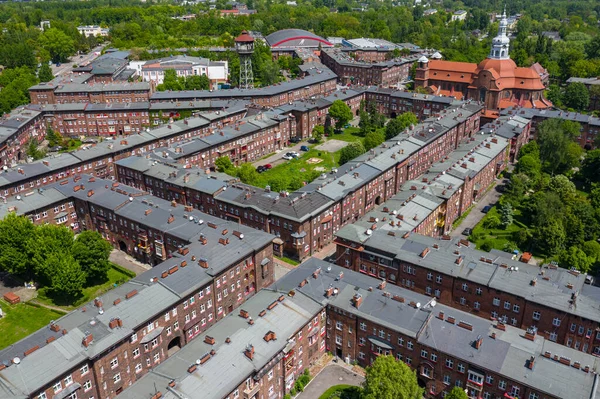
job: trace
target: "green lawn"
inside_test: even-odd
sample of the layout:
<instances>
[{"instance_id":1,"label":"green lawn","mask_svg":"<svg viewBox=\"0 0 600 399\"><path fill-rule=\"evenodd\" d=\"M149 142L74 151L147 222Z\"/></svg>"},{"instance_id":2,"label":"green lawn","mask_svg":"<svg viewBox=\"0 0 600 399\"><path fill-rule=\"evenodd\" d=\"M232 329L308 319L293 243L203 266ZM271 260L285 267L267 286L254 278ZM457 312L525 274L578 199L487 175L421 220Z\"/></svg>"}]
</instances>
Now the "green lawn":
<instances>
[{"instance_id":1,"label":"green lawn","mask_svg":"<svg viewBox=\"0 0 600 399\"><path fill-rule=\"evenodd\" d=\"M275 258L292 265L295 266L299 265L301 263L297 260L295 260L285 256L279 257L281 256L275 256Z\"/></svg>"},{"instance_id":2,"label":"green lawn","mask_svg":"<svg viewBox=\"0 0 600 399\"><path fill-rule=\"evenodd\" d=\"M65 300L50 295L45 288L38 289L38 295L36 299L40 303L59 307L68 311L72 310L84 303L89 301L99 295L103 294L116 286L124 283L134 276L133 273L116 265L112 265L108 272L108 280L104 282L84 288L82 291L82 296L72 301L65 302Z\"/></svg>"},{"instance_id":3,"label":"green lawn","mask_svg":"<svg viewBox=\"0 0 600 399\"><path fill-rule=\"evenodd\" d=\"M357 141L362 140L363 137L359 136L359 131L361 130L357 127L350 126L352 127L347 128L342 131L342 133L335 133L327 138L330 139L335 139L349 142L353 142Z\"/></svg>"},{"instance_id":4,"label":"green lawn","mask_svg":"<svg viewBox=\"0 0 600 399\"><path fill-rule=\"evenodd\" d=\"M341 384L337 385L331 387L320 396L319 399L358 399L360 394L360 388L352 385Z\"/></svg>"},{"instance_id":5,"label":"green lawn","mask_svg":"<svg viewBox=\"0 0 600 399\"><path fill-rule=\"evenodd\" d=\"M253 185L262 188L270 184L271 181L281 178L289 179L291 177L298 178L305 182L309 183L315 179L322 173L327 173L333 168L339 166L340 152L332 153L325 151L321 151L314 149L315 145L310 145L311 149L306 152L300 152L300 157L296 159L286 161L258 175L257 180L250 183ZM318 163L311 163L307 162L312 158L317 158L322 161ZM324 167L324 172L319 169Z\"/></svg>"},{"instance_id":6,"label":"green lawn","mask_svg":"<svg viewBox=\"0 0 600 399\"><path fill-rule=\"evenodd\" d=\"M520 221L521 213L519 209L515 209L513 217L514 217L513 223L505 229L500 227L496 228L485 228L484 225L486 220L495 216L499 218L500 216L496 206L494 205L482 220L475 226L469 239L476 244L477 248L481 249L485 242L492 248L500 250L505 250L507 246L513 249L518 249L515 244L514 235L517 231L528 228Z\"/></svg>"},{"instance_id":7,"label":"green lawn","mask_svg":"<svg viewBox=\"0 0 600 399\"><path fill-rule=\"evenodd\" d=\"M28 335L49 324L50 321L57 319L63 315L56 311L26 303L20 303L12 306L3 300L0 300L0 306L4 314L0 321L0 350L18 341Z\"/></svg>"}]
</instances>

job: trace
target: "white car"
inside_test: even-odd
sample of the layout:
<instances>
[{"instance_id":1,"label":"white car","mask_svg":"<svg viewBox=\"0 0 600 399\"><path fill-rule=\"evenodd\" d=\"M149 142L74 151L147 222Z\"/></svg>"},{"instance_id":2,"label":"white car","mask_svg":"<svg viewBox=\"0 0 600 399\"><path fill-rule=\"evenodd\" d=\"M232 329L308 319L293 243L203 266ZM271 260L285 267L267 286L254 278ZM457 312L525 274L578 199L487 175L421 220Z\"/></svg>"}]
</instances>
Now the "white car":
<instances>
[{"instance_id":1,"label":"white car","mask_svg":"<svg viewBox=\"0 0 600 399\"><path fill-rule=\"evenodd\" d=\"M286 153L282 158L286 160L291 160L295 158L292 154L288 153Z\"/></svg>"}]
</instances>

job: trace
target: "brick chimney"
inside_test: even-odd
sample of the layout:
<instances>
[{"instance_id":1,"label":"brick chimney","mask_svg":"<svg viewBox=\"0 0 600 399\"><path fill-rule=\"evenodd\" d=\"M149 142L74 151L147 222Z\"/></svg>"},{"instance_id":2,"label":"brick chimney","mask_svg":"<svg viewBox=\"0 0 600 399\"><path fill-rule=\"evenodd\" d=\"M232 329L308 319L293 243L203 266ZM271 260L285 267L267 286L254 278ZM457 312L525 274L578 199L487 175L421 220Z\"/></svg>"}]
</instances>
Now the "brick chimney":
<instances>
[{"instance_id":1,"label":"brick chimney","mask_svg":"<svg viewBox=\"0 0 600 399\"><path fill-rule=\"evenodd\" d=\"M254 347L252 345L248 345L244 353L246 357L250 359L251 360L253 360L254 355L255 351Z\"/></svg>"},{"instance_id":2,"label":"brick chimney","mask_svg":"<svg viewBox=\"0 0 600 399\"><path fill-rule=\"evenodd\" d=\"M358 309L362 303L363 299L361 294L357 293L353 296L352 301L354 306Z\"/></svg>"}]
</instances>

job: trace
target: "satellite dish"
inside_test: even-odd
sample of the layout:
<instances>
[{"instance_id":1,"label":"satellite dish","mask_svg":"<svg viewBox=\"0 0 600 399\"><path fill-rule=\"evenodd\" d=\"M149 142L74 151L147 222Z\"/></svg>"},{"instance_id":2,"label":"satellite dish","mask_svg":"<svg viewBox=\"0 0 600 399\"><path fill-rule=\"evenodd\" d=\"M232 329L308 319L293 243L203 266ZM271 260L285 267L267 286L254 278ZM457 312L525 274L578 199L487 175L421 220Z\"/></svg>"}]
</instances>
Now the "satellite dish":
<instances>
[{"instance_id":1,"label":"satellite dish","mask_svg":"<svg viewBox=\"0 0 600 399\"><path fill-rule=\"evenodd\" d=\"M199 223L200 225L204 223L205 222L201 219L199 219L198 221L198 225Z\"/></svg>"},{"instance_id":2,"label":"satellite dish","mask_svg":"<svg viewBox=\"0 0 600 399\"><path fill-rule=\"evenodd\" d=\"M240 234L239 237L241 239L245 238L244 237L244 234Z\"/></svg>"},{"instance_id":3,"label":"satellite dish","mask_svg":"<svg viewBox=\"0 0 600 399\"><path fill-rule=\"evenodd\" d=\"M133 197L129 197L129 201L131 202L135 199Z\"/></svg>"},{"instance_id":4,"label":"satellite dish","mask_svg":"<svg viewBox=\"0 0 600 399\"><path fill-rule=\"evenodd\" d=\"M200 365L201 364L201 360L199 359L198 359L195 361L196 365Z\"/></svg>"},{"instance_id":5,"label":"satellite dish","mask_svg":"<svg viewBox=\"0 0 600 399\"><path fill-rule=\"evenodd\" d=\"M435 307L437 305L437 301L434 299L432 299L430 303L431 308L432 307Z\"/></svg>"},{"instance_id":6,"label":"satellite dish","mask_svg":"<svg viewBox=\"0 0 600 399\"><path fill-rule=\"evenodd\" d=\"M189 216L189 220L192 221L194 220L194 217L193 216Z\"/></svg>"},{"instance_id":7,"label":"satellite dish","mask_svg":"<svg viewBox=\"0 0 600 399\"><path fill-rule=\"evenodd\" d=\"M19 363L20 365L21 359L19 357L15 357L14 359L13 357L13 363L18 365Z\"/></svg>"},{"instance_id":8,"label":"satellite dish","mask_svg":"<svg viewBox=\"0 0 600 399\"><path fill-rule=\"evenodd\" d=\"M367 229L366 232L367 235L371 235L373 231L371 229Z\"/></svg>"},{"instance_id":9,"label":"satellite dish","mask_svg":"<svg viewBox=\"0 0 600 399\"><path fill-rule=\"evenodd\" d=\"M517 271L520 269L517 267L515 267L514 270Z\"/></svg>"},{"instance_id":10,"label":"satellite dish","mask_svg":"<svg viewBox=\"0 0 600 399\"><path fill-rule=\"evenodd\" d=\"M421 308L421 304L419 301L416 305L416 308L419 309Z\"/></svg>"}]
</instances>

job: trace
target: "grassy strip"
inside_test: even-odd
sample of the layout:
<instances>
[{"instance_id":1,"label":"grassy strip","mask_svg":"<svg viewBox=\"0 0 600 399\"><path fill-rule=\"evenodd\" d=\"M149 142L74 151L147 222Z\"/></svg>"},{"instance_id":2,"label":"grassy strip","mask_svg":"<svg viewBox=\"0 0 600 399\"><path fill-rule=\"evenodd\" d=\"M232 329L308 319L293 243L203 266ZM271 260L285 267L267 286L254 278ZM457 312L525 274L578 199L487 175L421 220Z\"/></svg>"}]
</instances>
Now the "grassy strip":
<instances>
[{"instance_id":1,"label":"grassy strip","mask_svg":"<svg viewBox=\"0 0 600 399\"><path fill-rule=\"evenodd\" d=\"M360 387L344 384L340 384L331 387L324 392L318 399L355 399L359 398L360 392Z\"/></svg>"},{"instance_id":2,"label":"grassy strip","mask_svg":"<svg viewBox=\"0 0 600 399\"><path fill-rule=\"evenodd\" d=\"M60 318L63 315L57 311L27 303L19 303L15 305L11 305L0 299L0 306L4 315L0 320L0 349L7 347L47 325L53 320Z\"/></svg>"}]
</instances>

